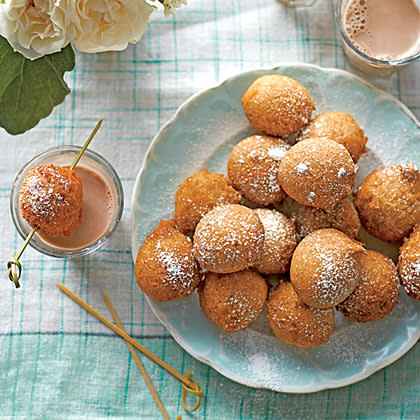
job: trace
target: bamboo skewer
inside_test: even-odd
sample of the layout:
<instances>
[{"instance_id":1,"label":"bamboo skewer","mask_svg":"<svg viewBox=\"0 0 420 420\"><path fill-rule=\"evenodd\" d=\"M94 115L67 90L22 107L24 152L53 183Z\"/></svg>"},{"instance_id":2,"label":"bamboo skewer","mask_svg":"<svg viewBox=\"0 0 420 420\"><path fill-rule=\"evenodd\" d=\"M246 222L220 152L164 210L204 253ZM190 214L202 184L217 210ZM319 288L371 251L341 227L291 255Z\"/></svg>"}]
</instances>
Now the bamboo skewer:
<instances>
[{"instance_id":1,"label":"bamboo skewer","mask_svg":"<svg viewBox=\"0 0 420 420\"><path fill-rule=\"evenodd\" d=\"M7 262L8 274L9 279L13 282L16 288L20 288L19 278L20 280L22 269L22 265L19 260L35 233L38 227L36 225L30 232L27 236L22 246L16 256L12 252L11 259ZM17 266L17 271L16 269Z\"/></svg>"},{"instance_id":2,"label":"bamboo skewer","mask_svg":"<svg viewBox=\"0 0 420 420\"><path fill-rule=\"evenodd\" d=\"M34 226L27 236L21 248L16 256L12 252L11 259L7 262L8 274L9 279L13 282L16 288L20 287L19 279L20 279L22 271L22 264L18 261L29 243L32 239L34 235L38 228L38 226ZM102 118L97 124L87 140L73 161L70 167L70 170L73 170L80 160L84 153L96 134L103 123L104 119Z\"/></svg>"},{"instance_id":3,"label":"bamboo skewer","mask_svg":"<svg viewBox=\"0 0 420 420\"><path fill-rule=\"evenodd\" d=\"M100 128L104 120L103 117L97 124L80 151L72 163L69 170L73 170L80 160L89 145Z\"/></svg>"},{"instance_id":4,"label":"bamboo skewer","mask_svg":"<svg viewBox=\"0 0 420 420\"><path fill-rule=\"evenodd\" d=\"M182 393L182 403L185 410L191 413L197 410L201 403L201 399L202 395L197 395L197 400L195 405L193 408L189 408L186 403L186 395L187 393L191 393L192 392L183 385L185 384L182 384L183 388ZM198 391L200 390L199 386L191 376L191 372L187 370L186 374L187 378L192 380L195 384L195 388L194 389ZM181 420L181 416L178 417L177 420Z\"/></svg>"},{"instance_id":5,"label":"bamboo skewer","mask_svg":"<svg viewBox=\"0 0 420 420\"><path fill-rule=\"evenodd\" d=\"M195 395L202 395L203 391L196 388L196 383L179 373L144 347L131 337L122 329L118 327L76 295L61 283L57 283L57 287L73 300L94 316L112 330L123 338L134 347L139 350L170 373L184 384L187 388L189 392Z\"/></svg>"},{"instance_id":6,"label":"bamboo skewer","mask_svg":"<svg viewBox=\"0 0 420 420\"><path fill-rule=\"evenodd\" d=\"M151 392L158 406L161 411L162 415L165 420L170 420L165 408L150 378L135 349L132 344L126 341L127 346L129 349L139 369L143 376L145 381ZM125 332L124 328L117 313L112 304L109 298L106 293L102 293L103 298L109 310L112 315L115 322L119 328Z\"/></svg>"}]
</instances>

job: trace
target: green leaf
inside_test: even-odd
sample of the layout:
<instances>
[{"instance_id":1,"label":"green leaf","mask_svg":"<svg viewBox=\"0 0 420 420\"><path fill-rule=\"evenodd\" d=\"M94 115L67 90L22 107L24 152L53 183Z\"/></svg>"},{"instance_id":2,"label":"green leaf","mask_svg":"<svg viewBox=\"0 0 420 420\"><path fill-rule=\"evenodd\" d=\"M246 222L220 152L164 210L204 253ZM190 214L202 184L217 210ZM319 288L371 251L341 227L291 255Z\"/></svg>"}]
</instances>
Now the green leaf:
<instances>
[{"instance_id":1,"label":"green leaf","mask_svg":"<svg viewBox=\"0 0 420 420\"><path fill-rule=\"evenodd\" d=\"M62 102L70 91L63 78L64 72L73 70L75 63L75 54L70 44L59 52L31 61L19 53L13 51L6 39L0 36L0 126L6 129L11 134L20 134L34 127L43 118L47 117L52 111L54 107Z\"/></svg>"}]
</instances>

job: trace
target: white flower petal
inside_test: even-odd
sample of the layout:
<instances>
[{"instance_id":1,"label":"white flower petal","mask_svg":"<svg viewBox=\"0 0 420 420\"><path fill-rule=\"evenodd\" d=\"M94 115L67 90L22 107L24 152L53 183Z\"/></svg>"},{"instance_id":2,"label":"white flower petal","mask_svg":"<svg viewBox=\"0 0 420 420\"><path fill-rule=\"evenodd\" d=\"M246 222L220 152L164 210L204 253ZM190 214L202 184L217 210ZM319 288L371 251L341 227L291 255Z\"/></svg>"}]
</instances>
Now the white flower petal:
<instances>
[{"instance_id":1,"label":"white flower petal","mask_svg":"<svg viewBox=\"0 0 420 420\"><path fill-rule=\"evenodd\" d=\"M144 0L6 0L5 4L0 5L0 34L6 38L15 50L20 52L26 57L33 60L47 54L59 51L72 41L81 52L98 52L110 50L124 50L128 44L138 42L144 34L151 14L155 9Z\"/></svg>"},{"instance_id":2,"label":"white flower petal","mask_svg":"<svg viewBox=\"0 0 420 420\"><path fill-rule=\"evenodd\" d=\"M32 1L20 0L7 0L0 8L0 35L6 38L15 51L22 53L27 58L33 60L48 54L60 51L64 47L71 41L67 36L66 31L67 9L68 2L73 0L36 0Z\"/></svg>"},{"instance_id":3,"label":"white flower petal","mask_svg":"<svg viewBox=\"0 0 420 420\"><path fill-rule=\"evenodd\" d=\"M70 13L72 20L72 33L76 34L74 41L76 48L80 51L92 53L113 50L124 50L130 42L138 42L144 34L150 15L154 9L144 0L73 0L74 3Z\"/></svg>"}]
</instances>

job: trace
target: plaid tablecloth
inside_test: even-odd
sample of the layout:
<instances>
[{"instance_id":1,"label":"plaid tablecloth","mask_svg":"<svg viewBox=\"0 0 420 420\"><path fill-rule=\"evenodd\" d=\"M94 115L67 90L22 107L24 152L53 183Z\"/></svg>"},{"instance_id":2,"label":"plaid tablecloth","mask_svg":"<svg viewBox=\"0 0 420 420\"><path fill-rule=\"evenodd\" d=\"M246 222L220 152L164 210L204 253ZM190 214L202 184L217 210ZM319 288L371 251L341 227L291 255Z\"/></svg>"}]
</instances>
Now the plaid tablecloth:
<instances>
[{"instance_id":1,"label":"plaid tablecloth","mask_svg":"<svg viewBox=\"0 0 420 420\"><path fill-rule=\"evenodd\" d=\"M22 289L14 290L4 271L0 285L0 419L158 419L160 413L123 341L58 291L56 281L62 282L101 312L108 314L100 293L107 291L118 310L126 328L140 342L180 372L190 368L207 395L199 410L191 416L182 411L180 383L146 358L142 358L171 417L175 418L180 413L187 419L269 419L420 418L419 344L398 362L360 383L340 389L305 395L290 395L246 388L223 377L207 366L196 361L180 348L151 312L134 280L130 246L130 195L146 149L159 128L191 94L241 70L290 61L298 61L350 70L337 37L333 17L333 0L318 0L316 5L307 9L288 9L275 0L189 0L189 5L170 18L158 17L150 24L142 41L123 52L94 55L78 54L76 70L66 77L73 91L61 106L37 127L25 135L14 137L0 131L0 260L5 264L10 253L21 245L22 241L14 230L9 210L10 188L17 172L31 157L49 147L65 144L82 144L99 117L105 117L105 122L92 147L111 161L121 176L126 198L123 221L103 249L84 258L64 260L45 257L30 249L25 253ZM369 79L376 85L388 91L406 104L420 117L420 61L386 79Z\"/></svg>"}]
</instances>

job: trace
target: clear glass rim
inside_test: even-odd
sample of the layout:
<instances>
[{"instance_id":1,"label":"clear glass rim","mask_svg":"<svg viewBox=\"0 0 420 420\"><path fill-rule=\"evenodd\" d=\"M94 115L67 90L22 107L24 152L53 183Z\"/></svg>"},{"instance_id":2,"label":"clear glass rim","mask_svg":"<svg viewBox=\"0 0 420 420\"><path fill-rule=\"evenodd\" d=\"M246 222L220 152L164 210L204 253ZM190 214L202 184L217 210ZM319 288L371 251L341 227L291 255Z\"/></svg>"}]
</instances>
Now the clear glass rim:
<instances>
[{"instance_id":1,"label":"clear glass rim","mask_svg":"<svg viewBox=\"0 0 420 420\"><path fill-rule=\"evenodd\" d=\"M367 55L355 47L348 37L346 32L343 28L342 21L342 5L345 0L337 0L336 4L335 13L336 26L338 27L340 34L342 39L351 50L359 56L366 60L375 64L379 67L385 67L392 68L402 66L416 60L420 57L420 51L413 55L403 59L390 61L385 60L381 60Z\"/></svg>"},{"instance_id":2,"label":"clear glass rim","mask_svg":"<svg viewBox=\"0 0 420 420\"><path fill-rule=\"evenodd\" d=\"M31 241L28 245L45 255L57 258L72 258L86 255L102 247L117 227L122 217L124 206L124 195L122 185L119 177L116 171L110 163L100 154L88 148L83 155L93 160L105 169L110 176L117 193L117 203L115 217L109 229L96 241L84 248L72 249L62 249L58 248L48 249L42 246L42 244L36 241ZM23 227L19 221L19 217L16 213L16 200L19 200L19 192L17 189L19 181L35 163L42 158L52 155L58 152L73 152L77 154L81 149L81 146L65 145L50 148L36 155L25 164L16 176L11 189L10 200L10 209L14 225L21 238L25 240L30 230ZM19 212L20 206L17 206Z\"/></svg>"},{"instance_id":3,"label":"clear glass rim","mask_svg":"<svg viewBox=\"0 0 420 420\"><path fill-rule=\"evenodd\" d=\"M313 6L317 0L279 0L279 2L285 5L290 8L296 8L303 7L301 8Z\"/></svg>"}]
</instances>

